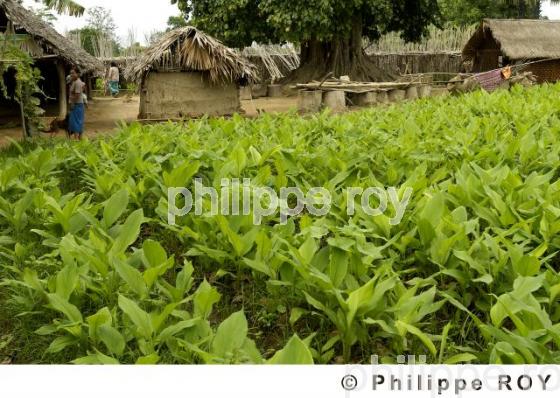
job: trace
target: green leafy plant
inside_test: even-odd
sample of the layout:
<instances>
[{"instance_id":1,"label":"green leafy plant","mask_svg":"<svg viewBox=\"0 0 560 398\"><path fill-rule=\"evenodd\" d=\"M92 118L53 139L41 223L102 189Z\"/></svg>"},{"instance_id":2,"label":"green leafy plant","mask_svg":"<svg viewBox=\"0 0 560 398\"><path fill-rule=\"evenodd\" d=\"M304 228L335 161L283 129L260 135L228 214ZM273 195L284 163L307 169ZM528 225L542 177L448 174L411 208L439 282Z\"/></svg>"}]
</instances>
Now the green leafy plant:
<instances>
[{"instance_id":1,"label":"green leafy plant","mask_svg":"<svg viewBox=\"0 0 560 398\"><path fill-rule=\"evenodd\" d=\"M374 353L384 362L395 363L397 355L423 354L433 363L560 363L560 327L558 257L560 246L559 119L560 85L546 85L523 90L472 93L459 98L441 97L339 115L324 113L304 118L294 114L266 115L256 118L205 119L177 124L123 126L120 135L81 142L38 141L35 145L15 145L0 154L0 314L16 321L0 332L5 351L22 353L15 363L205 363L209 364L288 363L367 363ZM202 204L203 215L178 217L176 225L168 225L168 187L179 186L194 190L195 178L219 190L223 178L249 178L254 187L327 188L333 197L331 211L320 218L305 212L280 224L279 213L264 217L260 225L253 225L253 213L238 216L212 215L208 197ZM400 199L411 189L413 193L400 223L393 225L394 211L370 217L355 203L355 214L349 215L348 187L393 187Z\"/></svg>"}]
</instances>

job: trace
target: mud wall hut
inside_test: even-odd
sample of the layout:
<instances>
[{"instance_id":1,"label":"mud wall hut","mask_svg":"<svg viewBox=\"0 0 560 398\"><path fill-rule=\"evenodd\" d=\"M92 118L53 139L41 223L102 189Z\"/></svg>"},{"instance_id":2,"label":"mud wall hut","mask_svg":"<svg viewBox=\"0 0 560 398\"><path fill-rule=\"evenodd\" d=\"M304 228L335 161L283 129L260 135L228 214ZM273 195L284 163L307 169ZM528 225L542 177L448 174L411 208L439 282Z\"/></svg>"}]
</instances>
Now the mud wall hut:
<instances>
[{"instance_id":1,"label":"mud wall hut","mask_svg":"<svg viewBox=\"0 0 560 398\"><path fill-rule=\"evenodd\" d=\"M215 116L222 115L230 115L240 110L239 81L250 81L256 79L255 67L245 59L218 41L193 27L184 27L168 32L152 46L133 64L125 72L127 79L137 82L140 92L140 107L139 118L160 120L177 119L207 115Z\"/></svg>"},{"instance_id":2,"label":"mud wall hut","mask_svg":"<svg viewBox=\"0 0 560 398\"><path fill-rule=\"evenodd\" d=\"M65 79L71 68L76 65L83 74L83 78L86 83L96 75L103 72L103 64L61 35L52 27L39 18L31 11L23 7L16 0L0 0L0 33L5 38L17 38L18 45L30 54L35 61L35 65L41 72L43 78L40 85L47 98L41 98L41 106L46 110L46 116L55 116L61 119L66 118L68 98ZM0 117L6 120L15 115L19 115L19 106L9 98L5 98L0 92ZM9 88L15 84L14 76L0 76Z\"/></svg>"},{"instance_id":3,"label":"mud wall hut","mask_svg":"<svg viewBox=\"0 0 560 398\"><path fill-rule=\"evenodd\" d=\"M525 70L533 72L537 77L539 82L554 82L560 80L560 21L540 20L507 20L485 19L465 46L462 52L463 61L469 71L476 73L492 70L508 65L531 63Z\"/></svg>"}]
</instances>

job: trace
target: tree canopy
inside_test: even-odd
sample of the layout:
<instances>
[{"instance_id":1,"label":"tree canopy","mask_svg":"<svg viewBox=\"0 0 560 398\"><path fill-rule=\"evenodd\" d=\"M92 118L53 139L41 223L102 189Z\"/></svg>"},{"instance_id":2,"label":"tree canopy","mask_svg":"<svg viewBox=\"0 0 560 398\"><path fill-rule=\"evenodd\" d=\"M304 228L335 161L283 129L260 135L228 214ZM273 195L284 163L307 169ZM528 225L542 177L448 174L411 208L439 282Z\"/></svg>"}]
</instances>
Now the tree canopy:
<instances>
[{"instance_id":1,"label":"tree canopy","mask_svg":"<svg viewBox=\"0 0 560 398\"><path fill-rule=\"evenodd\" d=\"M532 19L538 19L541 15L541 6L544 1L534 0L440 0L440 4L443 20L448 23L459 25L466 25L480 22L484 18L506 18L521 19L525 18Z\"/></svg>"},{"instance_id":2,"label":"tree canopy","mask_svg":"<svg viewBox=\"0 0 560 398\"><path fill-rule=\"evenodd\" d=\"M82 28L72 30L68 32L69 36L79 43L82 48L90 54L97 57L105 57L118 55L120 47L116 35L116 25L111 14L110 10L103 7L93 7L88 9L86 14L87 25Z\"/></svg>"},{"instance_id":3,"label":"tree canopy","mask_svg":"<svg viewBox=\"0 0 560 398\"><path fill-rule=\"evenodd\" d=\"M355 79L374 80L391 78L387 74L380 71L363 56L363 38L377 39L384 33L392 31L401 32L402 37L408 41L420 40L426 32L428 26L439 22L439 6L437 0L171 0L172 4L177 4L185 17L195 26L220 39L226 44L233 47L242 47L250 45L255 41L262 43L274 43L293 42L301 45L301 62L299 79L304 80L314 78L329 72L339 75L349 75Z\"/></svg>"},{"instance_id":4,"label":"tree canopy","mask_svg":"<svg viewBox=\"0 0 560 398\"><path fill-rule=\"evenodd\" d=\"M376 38L381 34L390 31L400 31L407 40L418 40L426 32L426 28L429 24L438 22L439 10L437 0L171 0L193 24L224 41L229 45L238 47L252 44L252 40L260 42L303 42L309 40L329 41L335 38L348 38L359 30L362 36Z\"/></svg>"}]
</instances>

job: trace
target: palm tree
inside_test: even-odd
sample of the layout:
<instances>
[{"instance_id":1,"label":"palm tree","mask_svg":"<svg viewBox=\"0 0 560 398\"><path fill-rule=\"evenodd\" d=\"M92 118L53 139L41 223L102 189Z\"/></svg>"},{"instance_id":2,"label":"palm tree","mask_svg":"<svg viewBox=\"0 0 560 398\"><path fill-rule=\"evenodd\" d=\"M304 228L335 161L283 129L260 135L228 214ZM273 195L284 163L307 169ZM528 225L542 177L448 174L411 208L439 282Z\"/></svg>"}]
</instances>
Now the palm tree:
<instances>
[{"instance_id":1,"label":"palm tree","mask_svg":"<svg viewBox=\"0 0 560 398\"><path fill-rule=\"evenodd\" d=\"M72 16L81 16L84 14L85 8L79 4L72 0L35 0L42 2L46 7L55 11L60 14L66 14Z\"/></svg>"}]
</instances>

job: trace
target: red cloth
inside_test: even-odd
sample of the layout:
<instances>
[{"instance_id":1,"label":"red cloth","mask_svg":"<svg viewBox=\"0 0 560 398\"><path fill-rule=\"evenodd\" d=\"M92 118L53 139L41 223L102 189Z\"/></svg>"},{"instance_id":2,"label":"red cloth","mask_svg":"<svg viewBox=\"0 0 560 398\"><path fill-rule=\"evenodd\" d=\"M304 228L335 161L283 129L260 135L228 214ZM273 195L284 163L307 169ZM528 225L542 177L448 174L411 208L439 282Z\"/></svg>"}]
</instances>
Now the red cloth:
<instances>
[{"instance_id":1,"label":"red cloth","mask_svg":"<svg viewBox=\"0 0 560 398\"><path fill-rule=\"evenodd\" d=\"M498 88L498 86L503 82L502 69L493 70L488 72L477 74L474 77L479 83L482 88L488 91L492 91Z\"/></svg>"}]
</instances>

